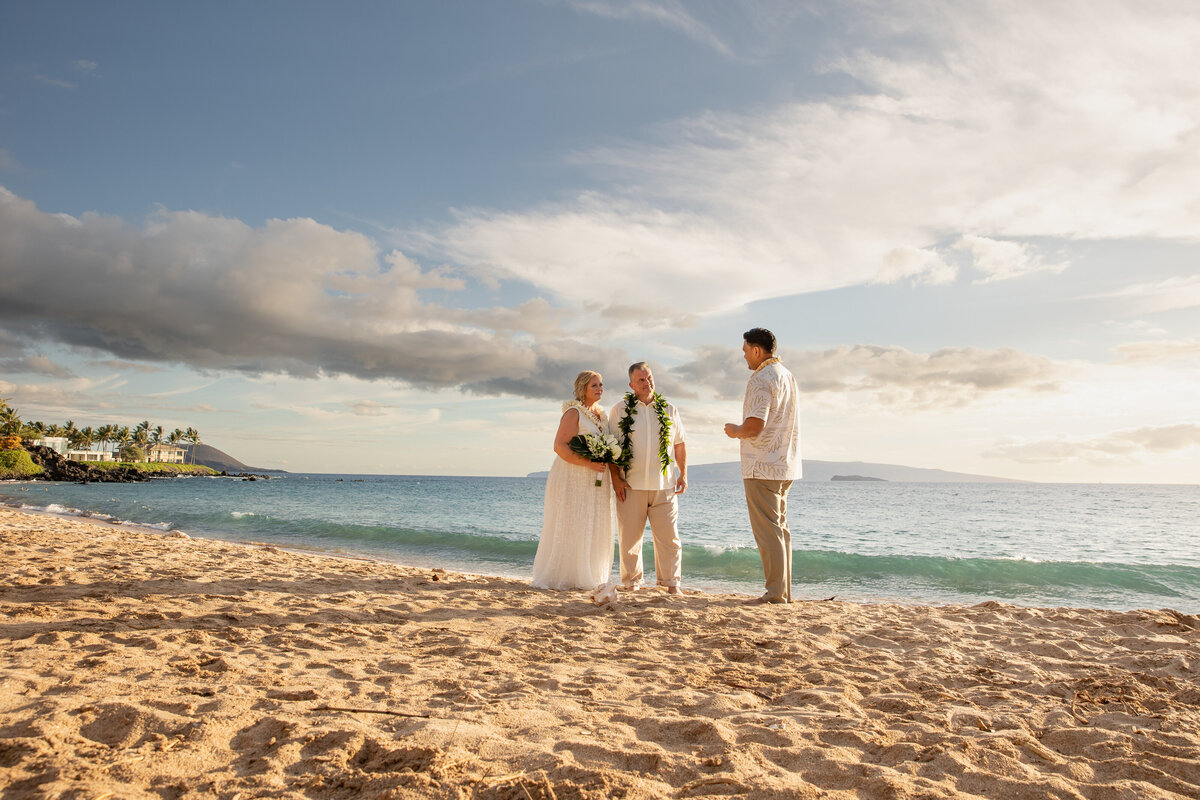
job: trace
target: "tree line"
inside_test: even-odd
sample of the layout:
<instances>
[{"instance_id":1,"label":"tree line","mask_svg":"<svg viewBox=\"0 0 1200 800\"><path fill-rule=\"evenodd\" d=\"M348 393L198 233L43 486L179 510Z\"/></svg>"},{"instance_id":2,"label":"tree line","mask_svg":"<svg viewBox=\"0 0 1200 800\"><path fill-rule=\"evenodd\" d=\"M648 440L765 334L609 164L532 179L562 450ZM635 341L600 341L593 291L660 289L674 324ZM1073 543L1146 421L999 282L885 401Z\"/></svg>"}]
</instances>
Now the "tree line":
<instances>
[{"instance_id":1,"label":"tree line","mask_svg":"<svg viewBox=\"0 0 1200 800\"><path fill-rule=\"evenodd\" d=\"M195 447L201 441L198 429L191 427L185 429L177 428L168 433L162 425L153 425L148 419L132 427L112 424L95 427L90 426L78 427L73 420L68 420L61 425L44 423L40 421L23 422L18 411L9 404L5 398L0 398L0 437L14 438L19 442L51 437L65 437L73 450L88 450L97 445L112 444L119 461L145 461L145 452L148 447L158 444L178 445L184 443L192 444L191 461L195 462ZM1 445L0 449L11 449Z\"/></svg>"}]
</instances>

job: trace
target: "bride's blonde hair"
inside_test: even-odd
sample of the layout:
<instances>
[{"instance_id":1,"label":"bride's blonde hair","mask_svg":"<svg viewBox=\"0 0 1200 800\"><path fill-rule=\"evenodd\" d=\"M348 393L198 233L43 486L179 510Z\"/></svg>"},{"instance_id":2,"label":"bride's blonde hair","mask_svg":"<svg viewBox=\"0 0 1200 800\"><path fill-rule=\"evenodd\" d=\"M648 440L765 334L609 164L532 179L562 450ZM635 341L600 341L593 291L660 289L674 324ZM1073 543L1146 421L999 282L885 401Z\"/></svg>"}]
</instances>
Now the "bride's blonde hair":
<instances>
[{"instance_id":1,"label":"bride's blonde hair","mask_svg":"<svg viewBox=\"0 0 1200 800\"><path fill-rule=\"evenodd\" d=\"M579 373L574 382L574 398L583 404L585 401L587 387L593 378L602 378L601 374L594 371L586 370Z\"/></svg>"}]
</instances>

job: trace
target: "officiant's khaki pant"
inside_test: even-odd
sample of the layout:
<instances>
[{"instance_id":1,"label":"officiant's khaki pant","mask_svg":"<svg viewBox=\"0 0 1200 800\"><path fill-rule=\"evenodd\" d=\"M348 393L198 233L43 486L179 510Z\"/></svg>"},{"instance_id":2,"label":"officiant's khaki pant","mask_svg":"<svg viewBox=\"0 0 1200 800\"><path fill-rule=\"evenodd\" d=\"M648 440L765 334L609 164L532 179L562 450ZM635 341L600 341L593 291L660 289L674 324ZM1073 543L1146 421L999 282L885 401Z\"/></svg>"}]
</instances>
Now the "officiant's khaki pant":
<instances>
[{"instance_id":1,"label":"officiant's khaki pant","mask_svg":"<svg viewBox=\"0 0 1200 800\"><path fill-rule=\"evenodd\" d=\"M646 523L650 523L654 552L656 584L668 587L678 587L681 580L681 544L677 529L678 509L674 489L654 490L638 490L629 488L624 501L617 500L616 505L619 528L619 538L621 583L628 587L640 584L643 579L643 540Z\"/></svg>"},{"instance_id":2,"label":"officiant's khaki pant","mask_svg":"<svg viewBox=\"0 0 1200 800\"><path fill-rule=\"evenodd\" d=\"M770 602L791 602L792 555L789 529L786 522L787 497L792 481L778 481L755 479L743 479L751 526L760 554L764 570L766 591L763 597Z\"/></svg>"}]
</instances>

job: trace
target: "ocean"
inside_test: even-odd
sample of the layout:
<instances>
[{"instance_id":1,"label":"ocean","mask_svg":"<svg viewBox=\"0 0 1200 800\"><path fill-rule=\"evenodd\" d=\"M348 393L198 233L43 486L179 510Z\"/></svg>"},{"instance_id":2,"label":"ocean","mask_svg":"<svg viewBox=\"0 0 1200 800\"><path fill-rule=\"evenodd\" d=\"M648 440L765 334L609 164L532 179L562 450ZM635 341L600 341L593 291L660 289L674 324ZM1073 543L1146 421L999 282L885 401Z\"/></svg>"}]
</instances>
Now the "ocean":
<instances>
[{"instance_id":1,"label":"ocean","mask_svg":"<svg viewBox=\"0 0 1200 800\"><path fill-rule=\"evenodd\" d=\"M1022 605L1118 609L1168 608L1200 614L1200 485L1097 485L859 482L797 482L790 493L789 514L794 553L793 598L941 604L998 601ZM412 476L290 474L268 480L246 481L228 478L175 478L136 484L0 483L0 502L29 509L76 515L224 540L262 542L295 549L361 556L413 565L528 579L539 535L545 479ZM694 484L679 502L685 588L754 594L762 592L761 564L749 529L740 482ZM652 546L647 532L645 559L652 570Z\"/></svg>"}]
</instances>

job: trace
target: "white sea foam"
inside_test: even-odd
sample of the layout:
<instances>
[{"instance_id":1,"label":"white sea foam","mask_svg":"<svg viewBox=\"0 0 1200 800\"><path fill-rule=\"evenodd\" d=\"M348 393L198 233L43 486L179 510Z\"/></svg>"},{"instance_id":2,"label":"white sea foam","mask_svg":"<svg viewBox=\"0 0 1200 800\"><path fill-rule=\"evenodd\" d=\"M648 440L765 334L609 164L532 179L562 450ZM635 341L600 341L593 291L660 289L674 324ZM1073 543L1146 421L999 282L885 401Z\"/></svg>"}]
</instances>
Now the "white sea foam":
<instances>
[{"instance_id":1,"label":"white sea foam","mask_svg":"<svg viewBox=\"0 0 1200 800\"><path fill-rule=\"evenodd\" d=\"M61 504L52 503L42 508L45 512L54 514L72 516L82 516L83 512L79 509L60 505Z\"/></svg>"},{"instance_id":2,"label":"white sea foam","mask_svg":"<svg viewBox=\"0 0 1200 800\"><path fill-rule=\"evenodd\" d=\"M130 521L123 520L119 521L115 521L114 524L141 529L148 529L159 530L165 532L170 530L174 527L169 523L162 522L158 523L141 523Z\"/></svg>"}]
</instances>

